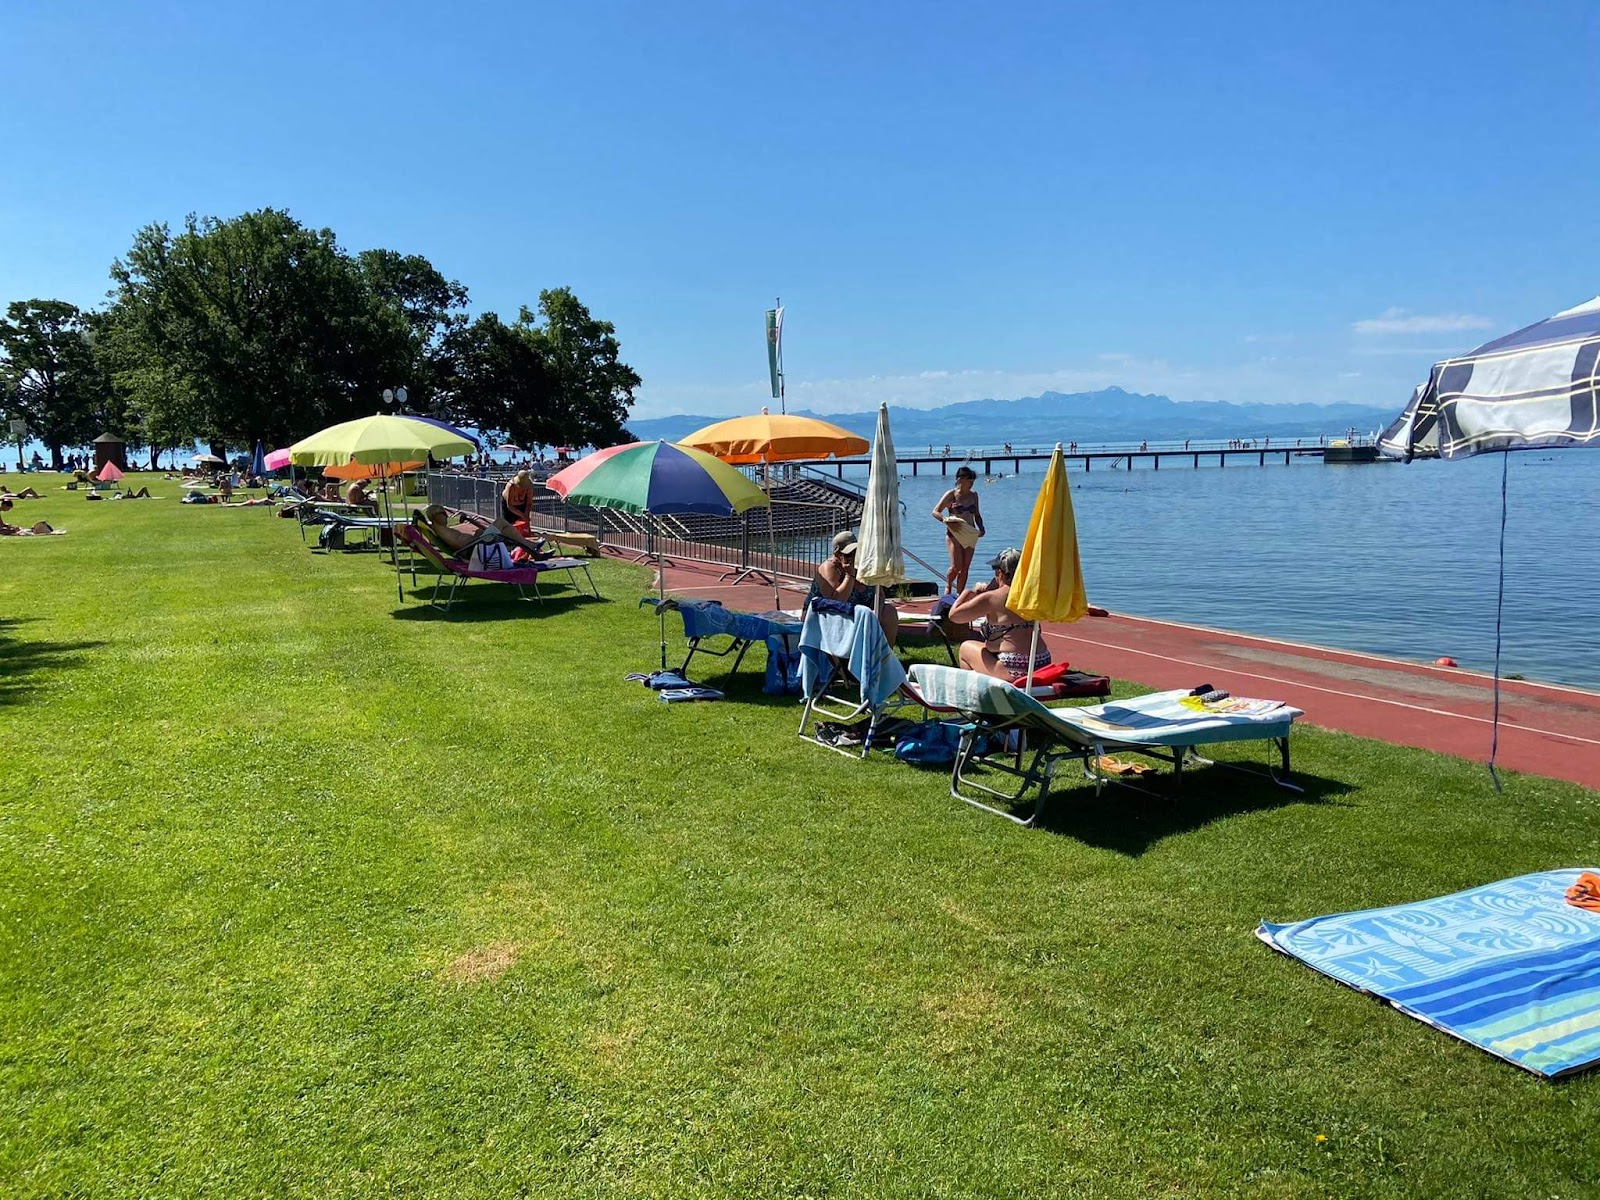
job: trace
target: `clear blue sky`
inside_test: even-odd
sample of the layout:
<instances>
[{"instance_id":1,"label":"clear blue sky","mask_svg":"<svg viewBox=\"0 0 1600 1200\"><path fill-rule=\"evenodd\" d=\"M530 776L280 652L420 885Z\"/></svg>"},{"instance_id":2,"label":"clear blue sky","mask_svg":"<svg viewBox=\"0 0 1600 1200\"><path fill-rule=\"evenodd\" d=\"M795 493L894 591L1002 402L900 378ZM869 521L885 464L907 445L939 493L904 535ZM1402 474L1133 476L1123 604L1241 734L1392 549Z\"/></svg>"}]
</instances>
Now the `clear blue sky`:
<instances>
[{"instance_id":1,"label":"clear blue sky","mask_svg":"<svg viewBox=\"0 0 1600 1200\"><path fill-rule=\"evenodd\" d=\"M697 4L349 3L219 5L8 0L3 28L0 301L50 295L92 306L104 297L108 265L143 223L281 205L355 250L377 246L422 254L470 288L475 309L511 314L546 286L566 284L618 329L626 357L646 379L638 414L748 411L764 402L763 309L780 293L788 310L789 405L838 410L1120 385L1190 399L1356 401L1400 407L1432 360L1600 293L1597 247L1600 9L1591 4Z\"/></svg>"}]
</instances>

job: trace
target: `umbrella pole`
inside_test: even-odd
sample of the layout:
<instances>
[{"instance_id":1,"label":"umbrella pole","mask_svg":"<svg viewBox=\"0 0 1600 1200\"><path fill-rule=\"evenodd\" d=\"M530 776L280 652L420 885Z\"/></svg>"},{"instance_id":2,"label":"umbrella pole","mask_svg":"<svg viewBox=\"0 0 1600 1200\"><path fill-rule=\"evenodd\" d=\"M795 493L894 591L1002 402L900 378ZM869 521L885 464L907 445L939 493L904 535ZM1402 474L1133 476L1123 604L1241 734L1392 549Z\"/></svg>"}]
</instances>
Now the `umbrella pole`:
<instances>
[{"instance_id":1,"label":"umbrella pole","mask_svg":"<svg viewBox=\"0 0 1600 1200\"><path fill-rule=\"evenodd\" d=\"M767 506L769 530L769 548L771 555L771 575L774 592L774 611L781 611L782 607L778 578L778 558L777 554L770 471L770 463L763 463L767 494Z\"/></svg>"},{"instance_id":2,"label":"umbrella pole","mask_svg":"<svg viewBox=\"0 0 1600 1200\"><path fill-rule=\"evenodd\" d=\"M386 464L381 466L379 476L383 486L385 519L391 539L391 557L395 567L398 600L403 604L404 600L403 586L394 529L392 523L392 519L387 482Z\"/></svg>"},{"instance_id":3,"label":"umbrella pole","mask_svg":"<svg viewBox=\"0 0 1600 1200\"><path fill-rule=\"evenodd\" d=\"M658 570L657 576L658 590L658 602L657 607L660 638L660 664L663 671L667 669L664 604L665 598L664 573L664 555L662 551L660 538L656 536L654 519L652 516L652 537L655 542Z\"/></svg>"},{"instance_id":4,"label":"umbrella pole","mask_svg":"<svg viewBox=\"0 0 1600 1200\"><path fill-rule=\"evenodd\" d=\"M1488 767L1496 792L1500 794L1503 790L1496 768L1498 745L1498 724L1500 712L1502 632L1505 567L1505 536L1507 512L1507 480L1509 451L1502 451L1501 514L1499 546L1498 588L1496 613L1493 694L1493 710L1491 732L1491 743Z\"/></svg>"}]
</instances>

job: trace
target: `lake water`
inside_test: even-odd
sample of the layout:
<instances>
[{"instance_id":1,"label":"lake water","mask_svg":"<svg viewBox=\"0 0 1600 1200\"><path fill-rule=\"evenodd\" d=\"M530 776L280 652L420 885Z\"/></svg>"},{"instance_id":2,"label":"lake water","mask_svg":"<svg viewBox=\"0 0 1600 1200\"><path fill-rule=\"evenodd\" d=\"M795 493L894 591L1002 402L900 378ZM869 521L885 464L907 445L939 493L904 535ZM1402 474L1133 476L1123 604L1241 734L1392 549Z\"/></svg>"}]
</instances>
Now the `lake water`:
<instances>
[{"instance_id":1,"label":"lake water","mask_svg":"<svg viewBox=\"0 0 1600 1200\"><path fill-rule=\"evenodd\" d=\"M1463 666L1489 670L1493 659L1502 456L1488 455L1460 461L1335 466L1304 458L1291 465L1166 466L1157 470L1069 469L1089 601L1122 612L1415 659L1451 656ZM1511 454L1502 671L1593 688L1600 682L1600 452ZM979 544L973 579L987 577L982 564L1007 545L1021 546L1044 467L1028 464L1024 474L978 480L989 535ZM952 479L925 474L901 479L906 545L942 572L948 562L942 530L927 514Z\"/></svg>"}]
</instances>

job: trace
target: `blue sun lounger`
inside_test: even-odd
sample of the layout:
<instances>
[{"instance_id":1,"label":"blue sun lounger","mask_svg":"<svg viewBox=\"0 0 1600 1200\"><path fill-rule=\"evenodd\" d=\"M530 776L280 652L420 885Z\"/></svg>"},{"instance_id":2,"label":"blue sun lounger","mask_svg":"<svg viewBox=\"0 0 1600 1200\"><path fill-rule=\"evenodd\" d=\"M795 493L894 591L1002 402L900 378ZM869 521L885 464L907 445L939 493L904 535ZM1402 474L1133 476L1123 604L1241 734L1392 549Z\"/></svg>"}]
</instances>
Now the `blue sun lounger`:
<instances>
[{"instance_id":1,"label":"blue sun lounger","mask_svg":"<svg viewBox=\"0 0 1600 1200\"><path fill-rule=\"evenodd\" d=\"M1003 679L957 668L922 664L912 667L911 682L928 703L959 711L967 720L951 775L951 795L970 805L1024 825L1035 824L1045 802L1057 763L1077 759L1098 793L1107 782L1121 783L1098 764L1108 754L1133 753L1170 763L1179 782L1186 763L1211 764L1197 753L1198 746L1233 741L1267 741L1278 751L1282 773L1268 765L1268 776L1278 785L1296 792L1301 790L1290 782L1289 733L1301 710L1272 701L1235 701L1233 711L1203 708L1185 691L1170 691L1076 708L1049 708ZM1026 818L983 802L972 792L1014 803L1036 788L1039 793L1032 813ZM993 770L1021 780L1014 792L997 789L972 776ZM1013 730L1022 749L996 754L979 753L985 745L1006 744Z\"/></svg>"}]
</instances>

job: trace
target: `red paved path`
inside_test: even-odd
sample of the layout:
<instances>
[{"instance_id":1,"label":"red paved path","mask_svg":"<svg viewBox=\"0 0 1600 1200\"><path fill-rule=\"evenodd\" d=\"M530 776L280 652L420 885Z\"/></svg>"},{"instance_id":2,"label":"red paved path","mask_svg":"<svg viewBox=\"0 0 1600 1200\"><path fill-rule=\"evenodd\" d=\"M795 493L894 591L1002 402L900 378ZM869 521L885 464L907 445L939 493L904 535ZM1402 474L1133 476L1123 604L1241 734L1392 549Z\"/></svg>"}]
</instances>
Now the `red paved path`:
<instances>
[{"instance_id":1,"label":"red paved path","mask_svg":"<svg viewBox=\"0 0 1600 1200\"><path fill-rule=\"evenodd\" d=\"M1235 693L1281 699L1303 709L1311 723L1367 737L1486 762L1489 751L1492 706L1491 679L1478 673L1141 618L1117 615L1045 628L1054 657L1077 667L1158 689L1208 683ZM1502 681L1498 763L1505 768L1572 781L1600 791L1600 693L1525 681ZM753 582L736 585L718 582L721 569L674 563L667 567L667 590L688 596L719 599L736 608L760 611L773 607L772 586ZM800 591L785 587L783 608L797 608L803 597Z\"/></svg>"}]
</instances>

